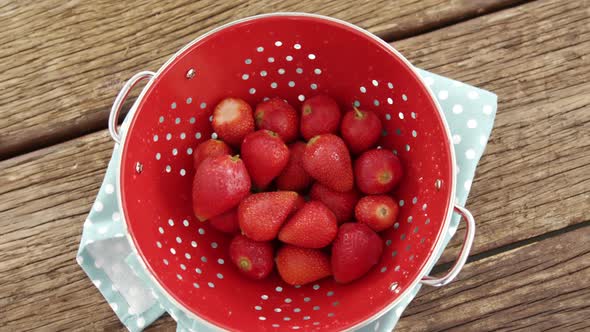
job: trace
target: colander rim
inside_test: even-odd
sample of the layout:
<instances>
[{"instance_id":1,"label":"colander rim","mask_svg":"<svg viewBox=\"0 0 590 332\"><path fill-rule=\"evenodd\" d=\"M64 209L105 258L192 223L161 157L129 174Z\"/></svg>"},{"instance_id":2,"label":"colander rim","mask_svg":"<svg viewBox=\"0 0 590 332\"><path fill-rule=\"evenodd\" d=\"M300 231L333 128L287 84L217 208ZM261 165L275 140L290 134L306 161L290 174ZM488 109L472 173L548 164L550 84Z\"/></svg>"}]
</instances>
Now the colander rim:
<instances>
[{"instance_id":1,"label":"colander rim","mask_svg":"<svg viewBox=\"0 0 590 332\"><path fill-rule=\"evenodd\" d=\"M435 254L444 248L443 236L448 231L452 217L456 187L456 159L454 146L451 139L452 135L441 106L430 87L424 83L414 66L398 51L386 42L370 32L351 23L335 18L327 16L302 12L281 12L256 15L240 19L224 24L201 35L189 42L168 59L158 70L142 90L130 109L122 126L119 148L115 153L119 154L119 163L115 181L118 203L121 209L122 223L126 237L134 253L140 257L140 263L147 271L146 275L159 291L176 307L183 311L188 317L210 328L224 331L228 331L191 311L178 301L159 282L143 256L139 254L134 240L131 236L127 226L126 212L123 204L121 188L121 174L123 170L121 164L124 153L128 129L135 119L138 107L147 92L159 76L180 56L198 42L220 31L242 23L270 17L308 17L340 24L357 31L381 45L402 61L428 93L438 113L444 128L451 157L451 190L446 208L447 212L445 219L436 239L436 244L422 268L418 273L416 277L396 299L369 318L342 331L353 331L369 324L382 316L403 300L432 268L435 264L438 258Z\"/></svg>"}]
</instances>

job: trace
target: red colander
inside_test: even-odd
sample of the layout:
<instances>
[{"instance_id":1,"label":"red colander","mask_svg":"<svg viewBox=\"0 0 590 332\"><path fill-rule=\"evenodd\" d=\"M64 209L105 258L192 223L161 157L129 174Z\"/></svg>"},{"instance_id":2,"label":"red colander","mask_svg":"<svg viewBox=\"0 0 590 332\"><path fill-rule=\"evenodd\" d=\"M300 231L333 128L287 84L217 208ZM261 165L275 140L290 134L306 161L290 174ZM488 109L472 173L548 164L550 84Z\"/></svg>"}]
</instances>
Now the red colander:
<instances>
[{"instance_id":1,"label":"red colander","mask_svg":"<svg viewBox=\"0 0 590 332\"><path fill-rule=\"evenodd\" d=\"M178 52L157 73L141 72L130 79L115 100L109 121L110 134L122 147L120 167L117 180L121 207L130 242L146 266L150 277L164 295L190 317L209 327L243 331L308 330L347 330L361 327L377 318L395 305L417 282L440 287L454 278L466 260L473 239L474 223L469 211L453 205L455 181L455 162L450 133L440 107L409 62L389 45L366 31L345 22L322 16L294 13L283 13L252 17L223 26L193 41ZM400 156L406 174L395 194L401 207L398 222L382 235L386 245L382 259L366 276L350 284L341 285L328 278L309 285L294 287L284 283L276 274L263 281L253 281L243 277L231 263L228 254L229 237L216 231L194 217L191 206L192 154L198 144L217 135L211 129L211 114L215 105L224 97L237 96L254 105L270 97L279 96L298 109L304 100L317 94L327 94L335 98L344 110L352 105L377 112L384 125L380 146ZM425 276L442 250L442 240L448 230L453 210L461 214L467 222L466 240L457 263L443 278L433 278ZM131 110L121 137L115 123L122 104L132 87L144 77L150 79Z\"/></svg>"}]
</instances>

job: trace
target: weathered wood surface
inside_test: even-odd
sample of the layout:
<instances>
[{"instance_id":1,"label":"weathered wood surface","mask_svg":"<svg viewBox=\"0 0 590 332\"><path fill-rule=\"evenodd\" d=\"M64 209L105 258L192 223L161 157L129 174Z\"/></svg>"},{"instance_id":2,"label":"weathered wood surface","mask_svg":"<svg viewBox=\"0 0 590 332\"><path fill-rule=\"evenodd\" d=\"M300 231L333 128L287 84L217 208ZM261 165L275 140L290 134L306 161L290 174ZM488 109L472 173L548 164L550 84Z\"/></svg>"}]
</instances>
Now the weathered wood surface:
<instances>
[{"instance_id":1,"label":"weathered wood surface","mask_svg":"<svg viewBox=\"0 0 590 332\"><path fill-rule=\"evenodd\" d=\"M140 70L156 70L175 52L188 42L209 29L242 17L277 11L301 11L329 15L355 23L389 40L419 33L523 2L525 0L464 0L342 1L338 0L238 1L161 1L147 0L125 1L66 1L45 0L4 2L0 7L0 106L0 159L73 138L106 127L108 109L124 81Z\"/></svg>"},{"instance_id":2,"label":"weathered wood surface","mask_svg":"<svg viewBox=\"0 0 590 332\"><path fill-rule=\"evenodd\" d=\"M590 68L589 63L590 41L588 1L566 2L555 0L533 2L394 43L405 54L418 66L492 90L500 95L500 107L491 141L478 172L468 207L475 213L479 228L473 253L483 252L586 221L590 210L589 134L590 128ZM0 309L0 330L56 329L122 329L116 317L77 265L74 259L84 219L100 184L112 145L105 130L45 149L0 162ZM495 319L505 320L506 311L473 312L464 322L451 321L455 309L435 313L449 329L453 324L479 324L481 328L492 327ZM559 320L562 314L535 302L535 309L547 321ZM550 293L565 300L578 294L555 286ZM467 292L472 285L466 277L453 284ZM500 275L506 284L521 285L508 272ZM476 262L468 265L466 272L480 273ZM444 289L425 292L421 296L440 296ZM449 261L457 248L453 246L444 260ZM536 273L519 275L524 279L536 277ZM509 266L518 263L518 257L507 261ZM169 320L157 326L172 328ZM576 236L588 235L577 229ZM543 323L529 319L530 325ZM530 292L540 291L530 287Z\"/></svg>"},{"instance_id":3,"label":"weathered wood surface","mask_svg":"<svg viewBox=\"0 0 590 332\"><path fill-rule=\"evenodd\" d=\"M456 281L440 289L425 289L408 308L397 327L397 331L565 331L586 331L590 330L590 227L584 227L574 232L567 233L467 264Z\"/></svg>"}]
</instances>

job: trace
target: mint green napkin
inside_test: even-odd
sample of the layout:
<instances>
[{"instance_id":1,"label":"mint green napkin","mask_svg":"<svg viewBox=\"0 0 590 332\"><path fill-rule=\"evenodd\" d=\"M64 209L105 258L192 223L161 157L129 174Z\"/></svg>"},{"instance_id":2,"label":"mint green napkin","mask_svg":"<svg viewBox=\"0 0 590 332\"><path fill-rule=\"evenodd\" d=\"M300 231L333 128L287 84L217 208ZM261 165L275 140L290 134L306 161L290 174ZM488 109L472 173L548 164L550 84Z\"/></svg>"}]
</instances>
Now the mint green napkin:
<instances>
[{"instance_id":1,"label":"mint green napkin","mask_svg":"<svg viewBox=\"0 0 590 332\"><path fill-rule=\"evenodd\" d=\"M181 311L155 290L146 274L146 270L144 264L131 249L125 235L115 188L116 171L119 163L119 145L115 144L112 158L95 202L85 222L77 259L78 263L102 294L122 323L131 331L140 331L167 311L178 323L177 331L214 331L189 318ZM482 155L493 125L497 103L497 98L495 94L469 85L424 71L418 70L425 83L430 87L444 110L445 116L451 130L456 153L457 173L456 203L463 206L466 202L478 161ZM358 331L392 331L403 311L420 289L419 284L395 307L381 317ZM459 221L459 216L454 216L450 229L444 239L445 245L456 231ZM442 250L434 254L438 257L442 254Z\"/></svg>"}]
</instances>

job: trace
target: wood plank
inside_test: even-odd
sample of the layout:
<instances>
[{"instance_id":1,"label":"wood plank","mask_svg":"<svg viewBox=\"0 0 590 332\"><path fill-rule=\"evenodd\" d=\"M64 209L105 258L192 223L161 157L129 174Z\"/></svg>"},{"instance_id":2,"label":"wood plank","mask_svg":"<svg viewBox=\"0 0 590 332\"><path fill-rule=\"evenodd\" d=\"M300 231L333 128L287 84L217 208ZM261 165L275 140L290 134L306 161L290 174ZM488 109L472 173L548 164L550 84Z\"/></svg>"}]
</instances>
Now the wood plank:
<instances>
[{"instance_id":1,"label":"wood plank","mask_svg":"<svg viewBox=\"0 0 590 332\"><path fill-rule=\"evenodd\" d=\"M440 289L428 289L422 292L408 308L398 325L395 331L586 331L590 329L590 247L590 227L583 228L506 252L466 265L456 281Z\"/></svg>"},{"instance_id":2,"label":"wood plank","mask_svg":"<svg viewBox=\"0 0 590 332\"><path fill-rule=\"evenodd\" d=\"M588 166L588 137L590 118L588 95L583 93L590 90L590 69L588 58L590 36L587 27L590 15L584 2L539 1L479 18L394 44L420 66L492 89L501 95L500 109L491 142L475 182L470 206L480 226L473 252L485 251L584 221L584 213L589 210L589 172L583 172ZM121 329L120 325L108 306L74 262L83 221L99 186L112 146L107 133L102 131L42 150L0 162L0 314L0 329L22 330L29 329Z\"/></svg>"},{"instance_id":3,"label":"wood plank","mask_svg":"<svg viewBox=\"0 0 590 332\"><path fill-rule=\"evenodd\" d=\"M45 0L8 2L1 6L2 29L0 29L0 81L0 159L73 138L106 127L108 109L124 81L140 70L156 70L178 49L207 30L242 17L277 11L302 11L329 15L349 21L387 38L400 38L520 3L526 0L474 1L470 0L444 1L440 0L368 1L313 0L263 1L165 1L147 0L125 1L66 1Z\"/></svg>"}]
</instances>

